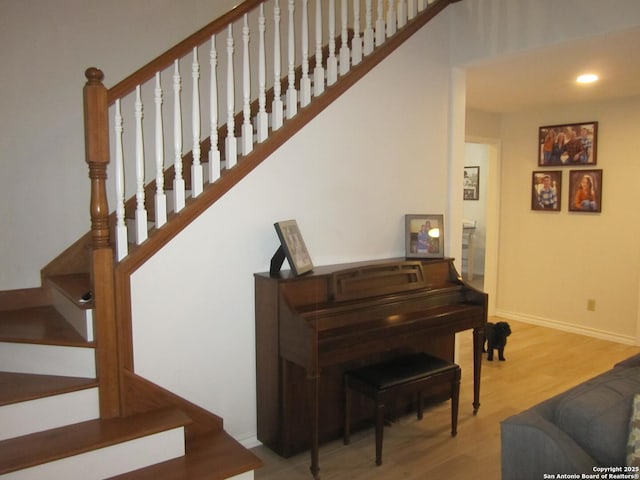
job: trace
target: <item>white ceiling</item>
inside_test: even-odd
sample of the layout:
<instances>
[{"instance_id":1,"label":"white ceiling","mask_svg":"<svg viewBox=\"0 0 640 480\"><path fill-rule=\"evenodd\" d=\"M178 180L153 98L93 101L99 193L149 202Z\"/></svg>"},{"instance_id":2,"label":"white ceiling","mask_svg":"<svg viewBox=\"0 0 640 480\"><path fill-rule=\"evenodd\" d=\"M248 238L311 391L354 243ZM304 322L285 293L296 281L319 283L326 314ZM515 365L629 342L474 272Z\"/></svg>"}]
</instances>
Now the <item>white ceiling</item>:
<instances>
[{"instance_id":1,"label":"white ceiling","mask_svg":"<svg viewBox=\"0 0 640 480\"><path fill-rule=\"evenodd\" d=\"M520 111L535 107L594 101L640 95L640 28L634 28L601 36L587 38L579 41L563 43L550 47L467 67L466 71L467 91L467 108L471 108L496 113ZM598 73L601 81L587 86L578 86L575 82L576 76L587 71Z\"/></svg>"}]
</instances>

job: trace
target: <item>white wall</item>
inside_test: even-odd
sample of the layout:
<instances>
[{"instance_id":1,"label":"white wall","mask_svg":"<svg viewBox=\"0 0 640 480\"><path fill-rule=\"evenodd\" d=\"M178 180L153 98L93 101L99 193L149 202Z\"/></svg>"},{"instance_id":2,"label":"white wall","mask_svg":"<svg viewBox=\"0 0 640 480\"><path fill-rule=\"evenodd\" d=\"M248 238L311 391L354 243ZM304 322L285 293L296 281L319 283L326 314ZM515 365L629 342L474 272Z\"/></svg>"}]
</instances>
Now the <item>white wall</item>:
<instances>
[{"instance_id":1,"label":"white wall","mask_svg":"<svg viewBox=\"0 0 640 480\"><path fill-rule=\"evenodd\" d=\"M637 329L640 318L638 294L640 278L640 254L636 239L640 226L633 219L638 217L635 212L633 194L639 167L631 161L633 155L624 139L637 138L639 98L595 104L566 106L561 109L533 110L497 116L470 111L467 120L467 135L497 137L501 143L501 185L498 282L496 314L629 343L638 342ZM517 2L502 0L466 0L455 5L454 30L465 33L456 38L454 57L465 64L529 49L552 45L559 42L629 27L640 24L640 2L622 0L614 2L584 1L521 0ZM561 213L533 212L530 208L530 187L532 171L538 169L534 151L539 126L590 120L599 120L598 167L604 170L603 211L599 214L580 214L567 212L568 170L564 172L563 206ZM596 312L586 311L587 298L596 300Z\"/></svg>"},{"instance_id":2,"label":"white wall","mask_svg":"<svg viewBox=\"0 0 640 480\"><path fill-rule=\"evenodd\" d=\"M627 342L635 342L638 316L638 285L640 281L639 216L636 210L637 180L640 176L640 167L628 141L639 136L638 117L640 97L628 99L527 112L505 115L502 132L504 161L502 167L502 189L498 313L540 323L549 323ZM603 170L602 212L595 214L568 212L568 182L569 168L563 168L562 208L560 213L531 211L531 172L538 169L535 154L535 141L539 126L583 121L589 119L599 121L597 168ZM595 312L587 311L587 298L596 300Z\"/></svg>"},{"instance_id":3,"label":"white wall","mask_svg":"<svg viewBox=\"0 0 640 480\"><path fill-rule=\"evenodd\" d=\"M109 0L2 0L0 4L0 58L2 62L0 97L0 252L0 290L40 286L40 269L89 230L89 179L84 157L82 90L85 80L84 71L92 65L101 68L105 74L105 84L110 87L150 60L231 8L237 0Z\"/></svg>"},{"instance_id":4,"label":"white wall","mask_svg":"<svg viewBox=\"0 0 640 480\"><path fill-rule=\"evenodd\" d=\"M250 443L255 434L255 369L253 273L269 270L269 261L279 243L272 223L292 218L297 220L315 265L404 255L404 213L447 213L448 82L449 78L448 53L442 47L449 35L446 14L416 35L279 150L137 272L132 280L136 372L223 416L228 432ZM410 69L413 74L404 76L399 89L396 72Z\"/></svg>"}]
</instances>

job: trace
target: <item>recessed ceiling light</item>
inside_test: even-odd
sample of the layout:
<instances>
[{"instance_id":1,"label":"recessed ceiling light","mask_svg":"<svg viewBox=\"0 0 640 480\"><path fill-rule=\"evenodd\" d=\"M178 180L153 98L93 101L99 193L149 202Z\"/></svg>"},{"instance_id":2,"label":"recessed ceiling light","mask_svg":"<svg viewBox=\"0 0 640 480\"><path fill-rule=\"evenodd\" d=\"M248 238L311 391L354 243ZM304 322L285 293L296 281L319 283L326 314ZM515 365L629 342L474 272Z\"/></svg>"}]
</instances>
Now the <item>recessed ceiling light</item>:
<instances>
[{"instance_id":1,"label":"recessed ceiling light","mask_svg":"<svg viewBox=\"0 0 640 480\"><path fill-rule=\"evenodd\" d=\"M578 83L585 84L596 82L598 79L598 75L591 73L587 73L589 74L584 74L580 75L576 78L576 82Z\"/></svg>"}]
</instances>

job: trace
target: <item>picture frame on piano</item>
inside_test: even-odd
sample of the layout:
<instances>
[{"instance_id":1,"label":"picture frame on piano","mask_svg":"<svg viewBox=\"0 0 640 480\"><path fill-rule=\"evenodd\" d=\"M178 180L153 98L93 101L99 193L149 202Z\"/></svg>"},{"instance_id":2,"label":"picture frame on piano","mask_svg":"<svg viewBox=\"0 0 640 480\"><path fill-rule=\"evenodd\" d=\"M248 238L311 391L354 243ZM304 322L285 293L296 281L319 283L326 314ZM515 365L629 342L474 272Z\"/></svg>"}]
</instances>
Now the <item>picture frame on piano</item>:
<instances>
[{"instance_id":1,"label":"picture frame on piano","mask_svg":"<svg viewBox=\"0 0 640 480\"><path fill-rule=\"evenodd\" d=\"M444 215L440 214L407 214L405 217L405 249L407 258L444 258Z\"/></svg>"},{"instance_id":2,"label":"picture frame on piano","mask_svg":"<svg viewBox=\"0 0 640 480\"><path fill-rule=\"evenodd\" d=\"M293 273L297 276L309 272L313 270L313 264L296 221L297 220L289 220L285 221L276 222L274 226L281 244L271 261L271 273L273 274L280 269L285 256Z\"/></svg>"}]
</instances>

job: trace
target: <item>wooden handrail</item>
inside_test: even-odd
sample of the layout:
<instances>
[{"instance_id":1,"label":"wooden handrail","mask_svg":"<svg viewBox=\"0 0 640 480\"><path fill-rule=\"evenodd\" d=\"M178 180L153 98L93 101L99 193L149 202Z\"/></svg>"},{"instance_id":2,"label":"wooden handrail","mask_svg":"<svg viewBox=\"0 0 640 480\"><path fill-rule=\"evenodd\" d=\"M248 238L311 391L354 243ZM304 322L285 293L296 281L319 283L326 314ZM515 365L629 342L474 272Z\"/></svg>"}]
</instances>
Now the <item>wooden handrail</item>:
<instances>
[{"instance_id":1,"label":"wooden handrail","mask_svg":"<svg viewBox=\"0 0 640 480\"><path fill-rule=\"evenodd\" d=\"M175 60L183 57L192 51L194 47L198 46L209 40L211 36L220 32L227 27L231 23L239 19L246 13L248 13L260 5L265 0L246 0L225 14L191 35L150 62L108 90L108 99L109 105L112 105L116 99L121 98L135 90L136 86L141 84L153 78L156 73L172 65Z\"/></svg>"},{"instance_id":2,"label":"wooden handrail","mask_svg":"<svg viewBox=\"0 0 640 480\"><path fill-rule=\"evenodd\" d=\"M232 169L223 171L220 179L214 183L206 185L203 193L197 197L187 199L187 207L177 213L169 213L169 222L160 229L154 231L145 242L132 248L127 256L116 266L115 281L118 294L118 316L122 341L121 369L133 369L133 354L131 342L130 276L143 264L201 214L258 166L276 150L320 113L440 12L445 9L452 0L441 0L435 4L369 55L364 61L350 70L349 74L343 77L335 84L329 87L307 107L301 109L295 117L287 122L279 129L271 133L266 141L256 145L252 153L247 156Z\"/></svg>"}]
</instances>

